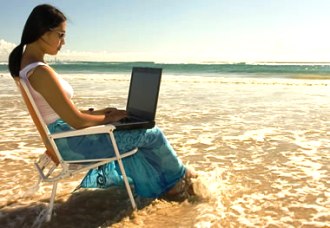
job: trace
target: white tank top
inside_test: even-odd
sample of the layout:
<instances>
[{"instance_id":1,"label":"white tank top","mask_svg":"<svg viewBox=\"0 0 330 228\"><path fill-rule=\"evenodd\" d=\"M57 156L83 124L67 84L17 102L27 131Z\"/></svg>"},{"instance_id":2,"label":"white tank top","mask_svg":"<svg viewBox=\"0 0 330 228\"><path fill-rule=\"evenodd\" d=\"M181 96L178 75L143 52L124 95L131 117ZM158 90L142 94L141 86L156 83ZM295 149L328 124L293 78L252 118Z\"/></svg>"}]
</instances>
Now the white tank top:
<instances>
[{"instance_id":1,"label":"white tank top","mask_svg":"<svg viewBox=\"0 0 330 228\"><path fill-rule=\"evenodd\" d=\"M58 115L51 107L39 92L38 92L34 89L33 88L29 82L28 77L32 74L33 70L38 66L43 65L49 66L48 65L42 62L36 62L28 65L21 70L19 75L21 79L22 79L27 82L27 85L34 100L40 112L42 117L47 125L54 122L55 121L60 118ZM61 77L60 76L56 74L62 87L66 94L70 100L73 96L73 89L70 84Z\"/></svg>"}]
</instances>

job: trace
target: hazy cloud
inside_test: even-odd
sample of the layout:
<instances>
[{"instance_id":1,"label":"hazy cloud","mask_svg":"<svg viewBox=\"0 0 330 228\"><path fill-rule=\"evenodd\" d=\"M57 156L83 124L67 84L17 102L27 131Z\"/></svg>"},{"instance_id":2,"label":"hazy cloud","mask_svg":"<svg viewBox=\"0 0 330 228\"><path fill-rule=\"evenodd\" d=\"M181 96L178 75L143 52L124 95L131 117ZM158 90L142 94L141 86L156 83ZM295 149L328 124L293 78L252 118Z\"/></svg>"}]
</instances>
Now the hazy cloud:
<instances>
[{"instance_id":1,"label":"hazy cloud","mask_svg":"<svg viewBox=\"0 0 330 228\"><path fill-rule=\"evenodd\" d=\"M171 53L165 52L116 52L116 53L104 51L98 52L73 51L63 48L63 51L59 51L58 55L54 56L47 55L46 58L47 61L105 61L144 61L167 62L182 62L185 60L189 62L194 62L195 59L190 59L188 53L183 53L177 52L175 58ZM8 42L3 39L0 39L0 62L7 62L10 53L16 46L16 44Z\"/></svg>"},{"instance_id":2,"label":"hazy cloud","mask_svg":"<svg viewBox=\"0 0 330 228\"><path fill-rule=\"evenodd\" d=\"M9 55L11 51L12 51L15 46L16 48L16 44L8 42L2 39L0 39L0 62L7 62L8 60Z\"/></svg>"}]
</instances>

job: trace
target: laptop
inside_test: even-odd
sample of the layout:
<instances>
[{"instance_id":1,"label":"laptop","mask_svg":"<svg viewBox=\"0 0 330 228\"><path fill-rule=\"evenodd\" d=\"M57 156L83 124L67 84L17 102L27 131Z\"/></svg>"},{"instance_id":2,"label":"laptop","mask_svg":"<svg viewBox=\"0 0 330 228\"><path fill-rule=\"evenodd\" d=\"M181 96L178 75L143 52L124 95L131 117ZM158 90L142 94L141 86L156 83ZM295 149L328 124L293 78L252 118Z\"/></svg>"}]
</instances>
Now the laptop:
<instances>
[{"instance_id":1,"label":"laptop","mask_svg":"<svg viewBox=\"0 0 330 228\"><path fill-rule=\"evenodd\" d=\"M128 116L120 121L113 123L117 130L126 130L143 128L146 129L154 127L159 93L162 72L162 68L138 67L133 67L132 71L131 76L126 109Z\"/></svg>"}]
</instances>

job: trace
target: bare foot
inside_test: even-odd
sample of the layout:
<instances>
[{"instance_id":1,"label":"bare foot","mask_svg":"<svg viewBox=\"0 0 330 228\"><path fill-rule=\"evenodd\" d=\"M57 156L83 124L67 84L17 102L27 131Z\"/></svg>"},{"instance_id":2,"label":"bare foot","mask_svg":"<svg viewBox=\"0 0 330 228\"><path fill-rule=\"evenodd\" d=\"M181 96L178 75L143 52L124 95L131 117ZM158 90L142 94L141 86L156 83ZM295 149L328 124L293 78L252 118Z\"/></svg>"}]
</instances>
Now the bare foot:
<instances>
[{"instance_id":1,"label":"bare foot","mask_svg":"<svg viewBox=\"0 0 330 228\"><path fill-rule=\"evenodd\" d=\"M184 176L176 183L174 187L172 187L169 191L164 194L164 197L168 199L178 201L182 201L190 196L196 195L194 191L193 186L191 179L193 178L197 178L198 175L193 171L189 169L186 169L186 172Z\"/></svg>"},{"instance_id":2,"label":"bare foot","mask_svg":"<svg viewBox=\"0 0 330 228\"><path fill-rule=\"evenodd\" d=\"M198 176L196 172L195 172L191 169L186 169L186 173L184 177L185 178L186 186L186 191L187 191L189 195L196 195L196 193L194 192L192 180L190 179L195 178L199 177Z\"/></svg>"}]
</instances>

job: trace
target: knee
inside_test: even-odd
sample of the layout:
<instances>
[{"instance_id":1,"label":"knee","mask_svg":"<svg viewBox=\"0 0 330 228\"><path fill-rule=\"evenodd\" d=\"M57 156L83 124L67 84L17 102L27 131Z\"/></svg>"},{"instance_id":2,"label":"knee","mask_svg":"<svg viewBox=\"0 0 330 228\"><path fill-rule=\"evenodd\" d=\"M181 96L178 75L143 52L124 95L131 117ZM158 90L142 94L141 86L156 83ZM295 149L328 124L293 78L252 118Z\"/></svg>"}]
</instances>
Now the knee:
<instances>
[{"instance_id":1,"label":"knee","mask_svg":"<svg viewBox=\"0 0 330 228\"><path fill-rule=\"evenodd\" d=\"M165 139L166 141L166 137L164 133L159 127L155 126L153 129L152 127L153 133L155 136L155 137Z\"/></svg>"},{"instance_id":2,"label":"knee","mask_svg":"<svg viewBox=\"0 0 330 228\"><path fill-rule=\"evenodd\" d=\"M163 131L157 126L154 127L150 129L148 129L154 133L154 134L163 135Z\"/></svg>"},{"instance_id":3,"label":"knee","mask_svg":"<svg viewBox=\"0 0 330 228\"><path fill-rule=\"evenodd\" d=\"M148 138L149 143L156 144L161 144L158 146L160 146L167 142L167 140L163 132L160 128L156 127L147 130L146 134L147 140Z\"/></svg>"}]
</instances>

